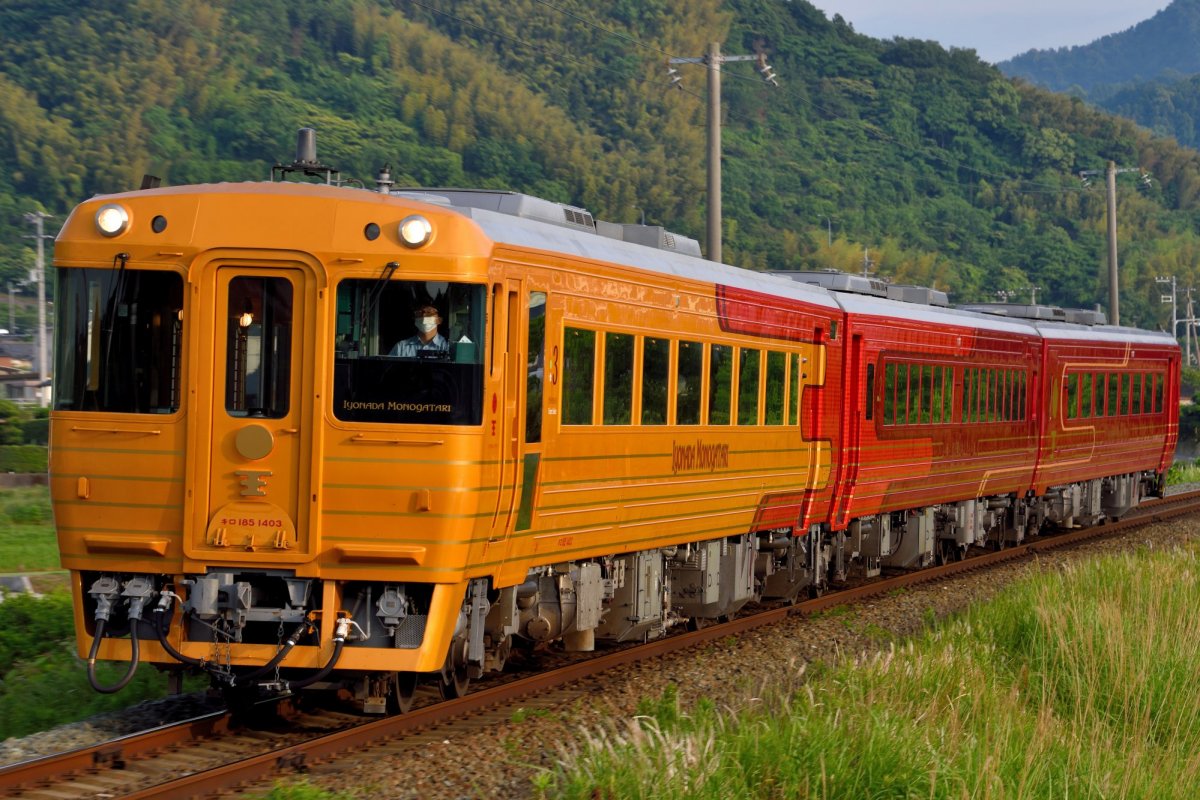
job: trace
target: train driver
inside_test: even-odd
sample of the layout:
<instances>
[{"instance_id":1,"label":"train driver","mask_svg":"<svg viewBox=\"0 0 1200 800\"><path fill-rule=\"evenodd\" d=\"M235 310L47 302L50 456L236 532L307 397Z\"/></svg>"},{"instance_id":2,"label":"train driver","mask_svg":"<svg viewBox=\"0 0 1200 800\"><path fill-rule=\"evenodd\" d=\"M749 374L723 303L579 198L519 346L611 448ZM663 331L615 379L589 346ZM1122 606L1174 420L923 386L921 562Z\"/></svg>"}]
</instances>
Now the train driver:
<instances>
[{"instance_id":1,"label":"train driver","mask_svg":"<svg viewBox=\"0 0 1200 800\"><path fill-rule=\"evenodd\" d=\"M431 355L449 352L449 342L438 330L443 320L436 307L430 304L417 307L414 311L414 324L418 333L395 344L388 354L392 357L401 357L416 358L422 355Z\"/></svg>"}]
</instances>

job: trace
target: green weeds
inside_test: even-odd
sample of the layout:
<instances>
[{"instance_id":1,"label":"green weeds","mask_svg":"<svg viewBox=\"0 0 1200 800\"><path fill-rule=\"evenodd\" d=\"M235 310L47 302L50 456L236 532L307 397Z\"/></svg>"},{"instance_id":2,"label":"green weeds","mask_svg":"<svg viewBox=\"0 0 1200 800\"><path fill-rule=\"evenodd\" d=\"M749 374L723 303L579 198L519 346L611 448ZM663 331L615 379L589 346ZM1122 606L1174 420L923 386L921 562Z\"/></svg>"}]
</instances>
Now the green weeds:
<instances>
[{"instance_id":1,"label":"green weeds","mask_svg":"<svg viewBox=\"0 0 1200 800\"><path fill-rule=\"evenodd\" d=\"M1020 583L994 601L938 625L921 636L877 656L799 677L772 696L729 697L721 709L710 703L682 709L672 688L657 699L644 701L635 718L595 732L581 752L565 753L559 773L541 778L537 790L551 797L729 798L1056 797L1189 798L1200 792L1200 721L1200 642L1194 634L1195 609L1200 603L1200 559L1191 551L1107 558L1041 574Z\"/></svg>"}]
</instances>

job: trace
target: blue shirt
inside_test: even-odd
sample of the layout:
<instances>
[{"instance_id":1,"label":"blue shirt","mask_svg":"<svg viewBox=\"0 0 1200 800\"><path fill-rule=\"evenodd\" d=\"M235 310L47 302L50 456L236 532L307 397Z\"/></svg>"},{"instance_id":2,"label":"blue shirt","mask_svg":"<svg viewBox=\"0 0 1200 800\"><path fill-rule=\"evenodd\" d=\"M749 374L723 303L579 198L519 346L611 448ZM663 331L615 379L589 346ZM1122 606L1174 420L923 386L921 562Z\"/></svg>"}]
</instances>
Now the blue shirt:
<instances>
[{"instance_id":1,"label":"blue shirt","mask_svg":"<svg viewBox=\"0 0 1200 800\"><path fill-rule=\"evenodd\" d=\"M449 352L449 341L438 332L429 342L424 342L418 334L399 342L389 351L388 356L393 357L405 357L414 358L418 357L418 351L428 351Z\"/></svg>"}]
</instances>

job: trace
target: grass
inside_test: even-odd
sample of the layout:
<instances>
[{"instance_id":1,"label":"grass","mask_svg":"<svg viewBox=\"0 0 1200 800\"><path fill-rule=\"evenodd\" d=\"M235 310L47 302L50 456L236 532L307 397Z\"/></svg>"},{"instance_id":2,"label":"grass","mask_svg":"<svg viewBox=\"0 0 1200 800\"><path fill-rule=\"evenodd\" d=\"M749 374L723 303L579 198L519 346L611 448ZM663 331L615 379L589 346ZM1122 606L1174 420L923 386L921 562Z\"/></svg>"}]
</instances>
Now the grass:
<instances>
[{"instance_id":1,"label":"grass","mask_svg":"<svg viewBox=\"0 0 1200 800\"><path fill-rule=\"evenodd\" d=\"M1167 481L1168 485L1173 485L1183 483L1196 483L1200 482L1200 458L1193 462L1177 462L1172 464L1167 473Z\"/></svg>"},{"instance_id":2,"label":"grass","mask_svg":"<svg viewBox=\"0 0 1200 800\"><path fill-rule=\"evenodd\" d=\"M60 568L56 536L53 525L48 487L37 487L0 489L0 572L30 572L56 570Z\"/></svg>"},{"instance_id":3,"label":"grass","mask_svg":"<svg viewBox=\"0 0 1200 800\"><path fill-rule=\"evenodd\" d=\"M547 796L570 798L1029 798L1056 797L1189 798L1200 792L1200 665L1200 642L1194 634L1195 609L1200 602L1200 560L1194 550L1113 557L1040 574L1016 585L1003 596L882 655L828 670L818 677L796 673L795 683L777 693L681 708L673 692L643 703L638 717L594 733L587 747L563 755L561 770L540 776L534 788Z\"/></svg>"}]
</instances>

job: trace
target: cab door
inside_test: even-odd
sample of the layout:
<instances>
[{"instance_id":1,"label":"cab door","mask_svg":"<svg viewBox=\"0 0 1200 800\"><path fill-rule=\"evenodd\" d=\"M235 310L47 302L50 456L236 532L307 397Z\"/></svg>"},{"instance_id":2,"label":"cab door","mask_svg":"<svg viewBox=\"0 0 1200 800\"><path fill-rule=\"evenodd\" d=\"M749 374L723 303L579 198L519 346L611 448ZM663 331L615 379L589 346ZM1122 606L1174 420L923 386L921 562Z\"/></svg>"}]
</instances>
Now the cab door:
<instances>
[{"instance_id":1,"label":"cab door","mask_svg":"<svg viewBox=\"0 0 1200 800\"><path fill-rule=\"evenodd\" d=\"M524 363L521 351L524 316L521 312L521 280L509 278L494 290L493 366L500 370L500 395L498 405L499 468L496 476L497 490L489 541L489 551L498 546L506 544L511 531L515 509L518 501L521 423L521 378L524 374ZM497 555L502 557L507 549L502 547Z\"/></svg>"},{"instance_id":2,"label":"cab door","mask_svg":"<svg viewBox=\"0 0 1200 800\"><path fill-rule=\"evenodd\" d=\"M211 322L206 328L212 366L208 402L199 404L202 418L197 421L203 443L197 442L197 451L207 450L207 485L202 505L203 517L194 528L189 556L213 560L226 553L240 561L291 562L307 560L318 548L309 518L311 487L311 394L302 388L313 378L305 358L306 332L313 329L314 280L300 268L264 268L227 266L216 268L215 277L204 286L211 294ZM204 482L194 482L198 492Z\"/></svg>"}]
</instances>

